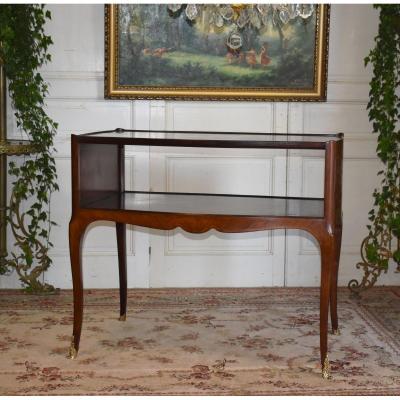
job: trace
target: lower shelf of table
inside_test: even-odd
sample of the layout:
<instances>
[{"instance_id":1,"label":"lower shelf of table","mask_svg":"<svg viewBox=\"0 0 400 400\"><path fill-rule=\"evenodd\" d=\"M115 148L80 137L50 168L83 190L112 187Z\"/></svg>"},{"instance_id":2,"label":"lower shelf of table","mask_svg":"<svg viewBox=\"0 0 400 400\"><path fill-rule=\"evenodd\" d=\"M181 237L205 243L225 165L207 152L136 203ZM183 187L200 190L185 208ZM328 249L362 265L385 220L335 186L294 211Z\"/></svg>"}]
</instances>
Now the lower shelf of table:
<instances>
[{"instance_id":1,"label":"lower shelf of table","mask_svg":"<svg viewBox=\"0 0 400 400\"><path fill-rule=\"evenodd\" d=\"M80 207L86 209L125 210L148 212L153 212L183 214L226 215L241 216L285 217L324 218L324 200L319 198L274 197L268 196L252 196L236 195L157 192L126 191L121 193L115 192L86 191L80 193Z\"/></svg>"}]
</instances>

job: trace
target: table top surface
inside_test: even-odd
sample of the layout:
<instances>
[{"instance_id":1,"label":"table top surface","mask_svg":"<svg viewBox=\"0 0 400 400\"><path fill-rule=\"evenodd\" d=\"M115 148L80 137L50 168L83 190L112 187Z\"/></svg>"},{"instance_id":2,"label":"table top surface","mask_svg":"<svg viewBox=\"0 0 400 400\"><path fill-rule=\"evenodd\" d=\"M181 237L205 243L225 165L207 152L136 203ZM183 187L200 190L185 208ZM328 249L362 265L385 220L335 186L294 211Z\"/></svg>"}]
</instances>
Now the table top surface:
<instances>
[{"instance_id":1,"label":"table top surface","mask_svg":"<svg viewBox=\"0 0 400 400\"><path fill-rule=\"evenodd\" d=\"M181 214L246 216L281 217L324 218L324 200L319 198L292 198L264 196L253 196L237 195L190 193L146 192L124 192L120 194L116 192L97 192L81 192L81 207L89 209L121 210Z\"/></svg>"},{"instance_id":2,"label":"table top surface","mask_svg":"<svg viewBox=\"0 0 400 400\"><path fill-rule=\"evenodd\" d=\"M294 148L317 149L324 149L328 142L343 140L343 134L289 134L271 133L253 132L249 133L235 132L186 131L167 131L159 130L155 131L145 130L127 130L119 128L115 130L94 132L78 135L80 142L99 143L118 143L129 145L171 146L192 147L234 147L243 148L247 147L256 148Z\"/></svg>"}]
</instances>

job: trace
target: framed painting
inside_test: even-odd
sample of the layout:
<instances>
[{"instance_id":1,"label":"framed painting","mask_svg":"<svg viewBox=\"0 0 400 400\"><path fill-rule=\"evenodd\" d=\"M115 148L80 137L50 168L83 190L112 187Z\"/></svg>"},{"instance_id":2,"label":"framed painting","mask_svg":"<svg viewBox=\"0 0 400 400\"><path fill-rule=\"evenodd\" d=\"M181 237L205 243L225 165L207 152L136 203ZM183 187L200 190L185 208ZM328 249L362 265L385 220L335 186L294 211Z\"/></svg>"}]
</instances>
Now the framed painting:
<instances>
[{"instance_id":1,"label":"framed painting","mask_svg":"<svg viewBox=\"0 0 400 400\"><path fill-rule=\"evenodd\" d=\"M238 100L261 101L326 101L329 22L329 5L213 4L191 4L185 5L165 4L122 4L105 6L105 97L111 99L163 99L186 100Z\"/></svg>"}]
</instances>

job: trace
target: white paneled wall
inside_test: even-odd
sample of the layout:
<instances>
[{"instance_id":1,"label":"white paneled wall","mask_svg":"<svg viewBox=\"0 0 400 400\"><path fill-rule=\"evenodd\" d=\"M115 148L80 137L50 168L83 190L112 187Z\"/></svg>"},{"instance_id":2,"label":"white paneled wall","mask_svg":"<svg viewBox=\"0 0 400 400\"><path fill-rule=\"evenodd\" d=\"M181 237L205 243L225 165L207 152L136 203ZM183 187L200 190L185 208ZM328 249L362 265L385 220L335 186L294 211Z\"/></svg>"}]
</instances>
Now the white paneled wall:
<instances>
[{"instance_id":1,"label":"white paneled wall","mask_svg":"<svg viewBox=\"0 0 400 400\"><path fill-rule=\"evenodd\" d=\"M70 214L70 134L121 127L142 129L211 130L329 133L341 131L345 133L344 188L344 225L342 255L339 279L342 285L361 274L354 267L359 258L359 246L366 233L367 214L372 202L371 194L378 181L376 175L379 165L375 153L375 139L371 134L366 109L369 87L370 71L364 68L363 59L372 46L377 29L377 15L371 5L332 5L329 58L328 99L326 103L181 102L173 101L109 101L103 99L104 36L103 5L51 5L52 21L48 23L47 29L55 44L51 49L53 61L42 73L51 85L47 111L59 124L56 157L61 191L54 195L53 215L59 226L53 229L53 265L44 278L62 289L71 287L67 231ZM221 234L213 231L200 235L190 235L180 230L165 232L140 228L128 228L128 286L134 287L181 286L310 286L319 284L319 252L314 240L308 235L293 230L239 234ZM221 149L152 149L150 155L147 148L127 148L127 188L145 190L200 191L281 195L321 196L323 188L323 154L314 152L298 152ZM86 287L117 287L118 279L115 234L113 224L97 223L88 230L84 243L84 281ZM0 277L1 287L14 287L18 285L16 277ZM400 283L400 277L390 272L379 283ZM8 124L9 133L17 135L15 125L11 119Z\"/></svg>"}]
</instances>

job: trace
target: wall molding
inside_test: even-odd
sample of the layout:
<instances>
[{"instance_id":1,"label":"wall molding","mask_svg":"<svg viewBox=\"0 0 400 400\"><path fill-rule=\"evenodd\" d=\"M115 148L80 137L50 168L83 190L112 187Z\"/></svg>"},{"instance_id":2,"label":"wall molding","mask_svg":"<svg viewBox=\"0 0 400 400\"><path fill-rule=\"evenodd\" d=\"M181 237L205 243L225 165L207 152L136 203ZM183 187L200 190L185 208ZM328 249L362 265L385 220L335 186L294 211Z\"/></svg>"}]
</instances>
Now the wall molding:
<instances>
[{"instance_id":1,"label":"wall molding","mask_svg":"<svg viewBox=\"0 0 400 400\"><path fill-rule=\"evenodd\" d=\"M79 79L86 80L90 79L95 80L104 80L104 71L97 71L93 70L89 71L79 71L57 70L43 70L41 74L44 79ZM329 73L328 76L328 83L353 83L362 85L369 84L370 80L368 77L357 74L333 74Z\"/></svg>"},{"instance_id":2,"label":"wall molding","mask_svg":"<svg viewBox=\"0 0 400 400\"><path fill-rule=\"evenodd\" d=\"M190 161L199 160L203 160L206 162L212 159L221 161L221 162L229 160L235 160L239 159L244 160L263 161L268 163L270 174L270 180L269 184L268 191L265 195L268 196L272 196L274 192L275 185L275 181L274 177L275 173L274 157L269 156L263 157L258 156L260 155L248 156L244 156L240 155L236 156L213 155L189 156L185 155L179 156L176 155L172 156L165 156L165 181L166 191L174 191L174 185L173 181L174 177L174 172L171 168L174 161L180 161L185 160Z\"/></svg>"},{"instance_id":3,"label":"wall molding","mask_svg":"<svg viewBox=\"0 0 400 400\"><path fill-rule=\"evenodd\" d=\"M41 74L44 80L53 80L57 79L64 80L69 80L73 79L80 80L95 80L104 81L104 71L78 71L56 70L44 70Z\"/></svg>"},{"instance_id":4,"label":"wall molding","mask_svg":"<svg viewBox=\"0 0 400 400\"><path fill-rule=\"evenodd\" d=\"M94 99L103 100L111 102L119 101L121 100L112 100L104 99L104 75L103 71L43 71L42 75L45 81L49 83L50 87L50 92L49 99L75 99ZM368 98L369 79L358 75L342 75L328 74L328 99L327 103L360 104L367 106ZM85 94L79 95L82 91L78 91L81 86L86 86ZM175 103L181 103L185 101L175 101ZM277 103L272 103L274 107ZM172 103L168 100L167 104ZM245 104L243 101L239 104ZM264 105L269 103L260 103ZM248 103L253 105L255 103Z\"/></svg>"},{"instance_id":5,"label":"wall molding","mask_svg":"<svg viewBox=\"0 0 400 400\"><path fill-rule=\"evenodd\" d=\"M267 247L255 248L252 246L244 246L233 249L222 247L219 245L210 247L204 246L198 246L178 248L176 242L176 236L173 231L168 231L165 236L165 244L164 253L166 256L177 255L227 255L231 254L238 255L258 254L273 255L273 248L272 233L268 231ZM179 156L165 156L165 181L166 191L176 191L174 187L175 173L174 162L185 161L192 162L196 160L204 160L205 164L212 160L218 160L222 164L230 160L249 160L266 162L265 167L269 172L270 176L268 188L266 195L272 195L274 192L275 181L274 177L275 173L274 157L246 156L216 156L212 155L190 156L185 155Z\"/></svg>"},{"instance_id":6,"label":"wall molding","mask_svg":"<svg viewBox=\"0 0 400 400\"><path fill-rule=\"evenodd\" d=\"M271 230L265 232L266 236L264 243L265 246L259 247L261 246L236 245L235 248L229 248L222 245L222 243L211 246L202 245L200 241L200 246L180 246L176 244L176 231L168 231L165 236L164 253L165 256L183 256L210 255L227 256L232 255L236 256L259 255L270 256L274 255L274 250L273 231Z\"/></svg>"}]
</instances>

